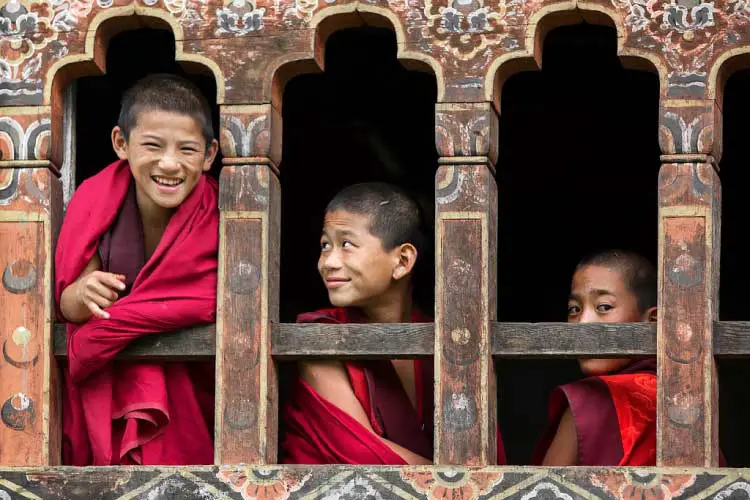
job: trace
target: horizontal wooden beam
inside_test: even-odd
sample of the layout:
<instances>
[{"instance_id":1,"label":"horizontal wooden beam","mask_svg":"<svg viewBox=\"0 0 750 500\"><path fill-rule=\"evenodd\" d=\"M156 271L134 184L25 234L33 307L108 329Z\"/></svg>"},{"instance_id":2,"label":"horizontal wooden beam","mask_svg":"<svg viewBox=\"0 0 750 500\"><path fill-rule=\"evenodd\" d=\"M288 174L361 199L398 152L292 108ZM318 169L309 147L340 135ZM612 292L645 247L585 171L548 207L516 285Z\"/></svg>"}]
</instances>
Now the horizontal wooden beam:
<instances>
[{"instance_id":1,"label":"horizontal wooden beam","mask_svg":"<svg viewBox=\"0 0 750 500\"><path fill-rule=\"evenodd\" d=\"M303 324L283 323L275 326L273 338L272 353L277 359L298 359L315 357L340 358L398 359L427 357L432 356L434 347L434 323L373 324Z\"/></svg>"},{"instance_id":2,"label":"horizontal wooden beam","mask_svg":"<svg viewBox=\"0 0 750 500\"><path fill-rule=\"evenodd\" d=\"M430 323L400 324L304 324L282 323L273 326L273 356L281 361L306 358L369 359L425 358L432 355L434 343L434 325ZM596 324L540 323L511 323L497 322L492 324L492 352L494 357L509 358L573 358L594 356L607 357L633 357L656 354L655 325L648 323ZM215 356L215 325L206 325L183 330L175 333L147 336L134 342L120 354L119 359L161 360L165 359L204 360ZM731 322L719 321L714 324L714 352L717 357L750 357L750 322ZM57 324L55 328L55 354L59 359L67 356L64 325Z\"/></svg>"},{"instance_id":3,"label":"horizontal wooden beam","mask_svg":"<svg viewBox=\"0 0 750 500\"><path fill-rule=\"evenodd\" d=\"M485 468L437 467L331 466L319 467L270 465L255 469L243 466L127 467L92 467L0 468L0 492L9 492L9 498L73 498L78 499L173 498L267 498L256 492L272 492L268 498L351 498L354 490L356 498L410 498L415 499L452 498L621 498L623 490L628 492L628 498L660 498L667 494L672 498L732 498L745 495L750 469L689 469L644 468L640 469L571 467L553 469L530 467L489 467Z\"/></svg>"},{"instance_id":4,"label":"horizontal wooden beam","mask_svg":"<svg viewBox=\"0 0 750 500\"><path fill-rule=\"evenodd\" d=\"M656 354L656 329L654 324L646 323L578 323L493 323L492 350L494 357L521 358L547 358L551 357L574 358L595 356L602 357L634 357Z\"/></svg>"},{"instance_id":5,"label":"horizontal wooden beam","mask_svg":"<svg viewBox=\"0 0 750 500\"><path fill-rule=\"evenodd\" d=\"M198 326L170 333L149 335L132 342L128 347L119 353L117 359L126 360L140 359L144 361L175 360L196 361L212 359L215 354L216 332L214 324ZM54 347L55 356L60 359L67 357L67 342L64 324L55 324Z\"/></svg>"}]
</instances>

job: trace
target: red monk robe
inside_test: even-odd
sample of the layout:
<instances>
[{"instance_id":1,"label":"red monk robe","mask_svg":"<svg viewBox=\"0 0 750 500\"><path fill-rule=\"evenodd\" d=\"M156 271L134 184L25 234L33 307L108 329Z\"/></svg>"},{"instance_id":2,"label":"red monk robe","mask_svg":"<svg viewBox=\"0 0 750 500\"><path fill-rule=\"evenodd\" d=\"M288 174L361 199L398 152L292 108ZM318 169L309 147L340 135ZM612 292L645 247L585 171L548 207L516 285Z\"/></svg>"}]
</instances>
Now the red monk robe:
<instances>
[{"instance_id":1,"label":"red monk robe","mask_svg":"<svg viewBox=\"0 0 750 500\"><path fill-rule=\"evenodd\" d=\"M578 466L654 466L656 461L656 359L649 359L634 362L618 372L608 375L591 377L555 388L551 396L549 414L549 424L532 459L535 465L542 464L547 451L557 431L559 423L566 409L570 407L576 429L578 446Z\"/></svg>"},{"instance_id":2,"label":"red monk robe","mask_svg":"<svg viewBox=\"0 0 750 500\"><path fill-rule=\"evenodd\" d=\"M290 394L281 411L281 417L285 432L281 446L281 463L292 464L406 465L405 461L386 444L348 414L323 398L299 375L295 375ZM417 409L412 405L391 362L387 360L371 361L344 362L350 383L358 400L368 416L371 425L377 434L421 456L431 460L433 453L433 360L415 360L415 380L417 399ZM332 308L299 315L297 319L298 323L365 323L364 318L353 309ZM410 320L415 323L432 322L431 318L415 311ZM502 440L498 431L498 455L500 464L506 463Z\"/></svg>"},{"instance_id":3,"label":"red monk robe","mask_svg":"<svg viewBox=\"0 0 750 500\"><path fill-rule=\"evenodd\" d=\"M127 161L118 161L83 183L77 190L68 208L59 238L56 256L56 300L59 307L62 291L75 281L97 251L104 271L127 275L127 293L107 309L110 319L92 318L82 324L68 324L68 368L64 370L65 392L63 400L63 463L73 465L108 465L131 464L156 465L207 464L213 463L213 364L187 367L184 363L139 362L135 363L112 361L116 354L137 338L215 321L219 213L217 182L204 175L172 216L155 252L145 263L143 235L132 176Z\"/></svg>"}]
</instances>

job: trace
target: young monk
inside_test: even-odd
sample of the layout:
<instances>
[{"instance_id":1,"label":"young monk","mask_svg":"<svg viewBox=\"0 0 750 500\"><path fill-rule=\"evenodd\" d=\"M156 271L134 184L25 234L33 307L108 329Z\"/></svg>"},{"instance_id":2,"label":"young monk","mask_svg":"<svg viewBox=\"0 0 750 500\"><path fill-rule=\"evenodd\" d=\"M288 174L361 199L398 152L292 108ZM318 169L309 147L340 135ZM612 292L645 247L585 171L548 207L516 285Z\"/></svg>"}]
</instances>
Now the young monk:
<instances>
[{"instance_id":1,"label":"young monk","mask_svg":"<svg viewBox=\"0 0 750 500\"><path fill-rule=\"evenodd\" d=\"M68 361L63 402L63 463L78 465L160 465L209 464L213 462L213 364L188 368L184 363L119 362L112 359L135 338L215 321L218 238L217 183L206 175L217 152L209 106L198 90L188 82L173 75L153 75L138 82L125 94L117 126L112 130L112 143L119 160L83 183L76 191L68 207L56 250L56 296L60 317L68 322Z\"/></svg>"},{"instance_id":2,"label":"young monk","mask_svg":"<svg viewBox=\"0 0 750 500\"><path fill-rule=\"evenodd\" d=\"M429 464L432 456L433 402L433 361L407 360L355 362L321 361L299 363L288 400L282 408L281 415L285 433L281 446L282 462L296 464ZM327 206L324 219L318 268L334 308L298 315L298 323L374 323L429 322L433 321L414 307L412 300L412 279L421 246L420 219L418 205L397 187L381 183L364 183L351 186L339 192ZM498 439L503 462L502 442Z\"/></svg>"},{"instance_id":3,"label":"young monk","mask_svg":"<svg viewBox=\"0 0 750 500\"><path fill-rule=\"evenodd\" d=\"M588 377L580 381L558 387L551 396L549 426L541 441L534 458L534 463L553 466L641 466L656 465L656 359L640 359L579 359L580 370ZM611 249L594 255L579 263L573 276L568 306L568 322L578 323L601 322L612 323L656 321L657 275L655 267L646 259L635 253Z\"/></svg>"}]
</instances>

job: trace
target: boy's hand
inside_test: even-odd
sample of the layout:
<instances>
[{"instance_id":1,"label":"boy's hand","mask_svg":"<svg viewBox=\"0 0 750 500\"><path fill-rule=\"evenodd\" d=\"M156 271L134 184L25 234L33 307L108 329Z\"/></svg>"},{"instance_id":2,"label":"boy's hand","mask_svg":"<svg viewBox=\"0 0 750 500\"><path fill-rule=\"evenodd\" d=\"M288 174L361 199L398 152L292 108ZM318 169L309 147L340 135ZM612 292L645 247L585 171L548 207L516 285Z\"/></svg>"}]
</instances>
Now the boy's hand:
<instances>
[{"instance_id":1,"label":"boy's hand","mask_svg":"<svg viewBox=\"0 0 750 500\"><path fill-rule=\"evenodd\" d=\"M86 307L95 317L103 319L109 319L110 315L104 310L113 304L119 297L119 292L124 291L126 287L125 282L125 276L123 275L99 271L94 271L82 278L77 287L77 297L80 303Z\"/></svg>"}]
</instances>

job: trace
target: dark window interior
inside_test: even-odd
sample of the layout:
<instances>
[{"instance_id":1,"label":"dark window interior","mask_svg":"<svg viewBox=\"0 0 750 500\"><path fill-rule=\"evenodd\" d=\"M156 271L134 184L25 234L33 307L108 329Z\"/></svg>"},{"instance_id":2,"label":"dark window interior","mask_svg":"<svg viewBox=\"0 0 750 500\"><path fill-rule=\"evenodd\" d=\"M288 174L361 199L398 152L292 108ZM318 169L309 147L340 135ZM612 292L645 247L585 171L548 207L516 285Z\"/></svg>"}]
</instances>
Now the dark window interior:
<instances>
[{"instance_id":1,"label":"dark window interior","mask_svg":"<svg viewBox=\"0 0 750 500\"><path fill-rule=\"evenodd\" d=\"M733 74L729 79L725 88L723 107L723 157L720 163L720 175L722 186L721 246L720 305L720 319L728 321L750 321L750 311L746 284L750 278L750 268L747 264L747 256L750 251L750 240L747 229L750 206L747 201L747 188L750 184L750 171L747 166L750 155L750 145L747 140L750 129L747 119L750 113L750 69ZM733 466L744 467L750 466L750 436L746 431L747 423L750 419L750 400L747 389L747 381L750 377L750 362L745 359L722 359L718 361L720 389L719 402L720 445L728 463Z\"/></svg>"},{"instance_id":2,"label":"dark window interior","mask_svg":"<svg viewBox=\"0 0 750 500\"><path fill-rule=\"evenodd\" d=\"M616 54L616 29L587 23L553 29L545 39L541 71L520 73L508 79L501 92L500 153L497 169L499 196L498 289L498 320L524 322L566 321L567 296L574 267L583 254L613 246L638 251L657 263L657 183L659 167L658 124L659 89L657 75L648 72L624 70ZM546 421L547 398L553 386L581 377L575 360L547 360L532 361L508 360L497 362L500 422L510 463L526 465Z\"/></svg>"},{"instance_id":3,"label":"dark window interior","mask_svg":"<svg viewBox=\"0 0 750 500\"><path fill-rule=\"evenodd\" d=\"M364 27L335 32L326 43L325 72L298 76L288 83L283 96L283 158L280 166L282 193L281 275L281 321L293 322L298 313L329 306L327 294L317 270L320 235L325 206L340 189L357 182L380 181L398 184L412 193L421 205L429 234L432 234L434 183L437 161L434 137L434 108L436 100L436 80L432 74L406 70L396 58L396 35L388 29ZM425 272L415 279L415 298L426 312L433 313L433 262L423 261Z\"/></svg>"},{"instance_id":4,"label":"dark window interior","mask_svg":"<svg viewBox=\"0 0 750 500\"><path fill-rule=\"evenodd\" d=\"M77 80L76 101L76 186L117 159L111 144L111 131L117 122L122 94L139 79L151 73L173 73L182 75L192 81L203 93L212 107L215 133L218 134L218 107L216 103L216 83L212 74L187 74L175 60L175 41L172 32L155 29L139 29L124 32L114 37L109 44L106 60L106 73L99 76L84 77ZM212 174L218 176L221 160L219 153L212 169Z\"/></svg>"}]
</instances>

